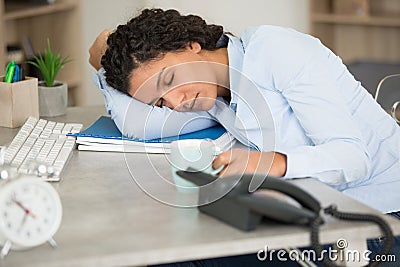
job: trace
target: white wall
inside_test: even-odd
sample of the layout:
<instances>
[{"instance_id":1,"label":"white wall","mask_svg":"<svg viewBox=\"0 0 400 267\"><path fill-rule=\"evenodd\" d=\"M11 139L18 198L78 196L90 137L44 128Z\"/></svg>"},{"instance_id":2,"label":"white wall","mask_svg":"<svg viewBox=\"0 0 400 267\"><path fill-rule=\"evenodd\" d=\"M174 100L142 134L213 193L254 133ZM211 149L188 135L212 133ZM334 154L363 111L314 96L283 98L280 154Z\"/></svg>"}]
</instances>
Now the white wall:
<instances>
[{"instance_id":1,"label":"white wall","mask_svg":"<svg viewBox=\"0 0 400 267\"><path fill-rule=\"evenodd\" d=\"M88 63L89 56L88 51L92 43L100 32L104 29L114 29L119 24L125 23L133 16L139 12L143 5L142 0L82 0L82 13L83 17L82 21L83 27L82 31L83 33L83 47L82 56L84 59L85 66L83 69L83 85L81 89L85 91L79 94L79 95L85 99L81 102L85 105L98 105L104 103L102 95L92 81L92 73L94 70Z\"/></svg>"},{"instance_id":2,"label":"white wall","mask_svg":"<svg viewBox=\"0 0 400 267\"><path fill-rule=\"evenodd\" d=\"M95 38L104 28L113 29L119 24L124 23L134 15L138 13L141 8L148 7L175 8L186 14L190 13L200 15L209 23L222 24L226 30L238 35L245 28L249 26L254 26L262 24L270 24L291 27L303 32L308 32L308 0L249 0L245 1L229 0L205 0L199 1L182 0L82 0L83 20L83 33L84 47L83 56L88 63L88 49ZM84 77L83 89L86 93L82 94L85 99L84 102L87 105L97 105L103 103L103 99L97 88L91 83L91 73L93 70L87 63L83 73Z\"/></svg>"},{"instance_id":3,"label":"white wall","mask_svg":"<svg viewBox=\"0 0 400 267\"><path fill-rule=\"evenodd\" d=\"M256 26L262 24L269 24L285 26L294 28L304 32L308 32L308 0L249 0L245 1L231 0L203 0L199 1L181 0L145 0L146 6L147 7L177 8L183 13L188 13L200 15L208 22L223 25L226 31L229 31L237 35L245 28L249 26Z\"/></svg>"}]
</instances>

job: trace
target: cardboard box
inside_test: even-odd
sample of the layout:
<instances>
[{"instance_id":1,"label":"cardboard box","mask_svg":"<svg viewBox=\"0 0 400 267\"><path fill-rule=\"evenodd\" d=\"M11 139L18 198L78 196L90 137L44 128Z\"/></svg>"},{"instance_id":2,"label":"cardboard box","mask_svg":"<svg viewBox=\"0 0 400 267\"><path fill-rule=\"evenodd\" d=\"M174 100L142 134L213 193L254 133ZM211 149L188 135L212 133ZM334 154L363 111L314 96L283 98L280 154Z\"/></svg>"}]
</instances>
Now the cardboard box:
<instances>
[{"instance_id":1,"label":"cardboard box","mask_svg":"<svg viewBox=\"0 0 400 267\"><path fill-rule=\"evenodd\" d=\"M23 125L29 116L32 116L38 119L39 118L38 83L38 78L27 77L22 81L14 83L3 83L4 77L0 75L0 126L12 128L19 127Z\"/></svg>"},{"instance_id":2,"label":"cardboard box","mask_svg":"<svg viewBox=\"0 0 400 267\"><path fill-rule=\"evenodd\" d=\"M333 5L333 9L335 14L346 15L368 16L370 12L369 4L369 0L334 0Z\"/></svg>"}]
</instances>

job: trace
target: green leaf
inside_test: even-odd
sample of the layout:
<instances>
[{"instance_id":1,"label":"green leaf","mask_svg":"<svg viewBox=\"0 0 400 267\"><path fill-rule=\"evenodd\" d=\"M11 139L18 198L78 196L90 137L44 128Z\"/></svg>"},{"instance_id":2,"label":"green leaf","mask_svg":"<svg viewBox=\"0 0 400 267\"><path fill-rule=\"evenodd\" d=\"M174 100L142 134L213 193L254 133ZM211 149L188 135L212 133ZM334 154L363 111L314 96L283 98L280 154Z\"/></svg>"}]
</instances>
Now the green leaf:
<instances>
[{"instance_id":1,"label":"green leaf","mask_svg":"<svg viewBox=\"0 0 400 267\"><path fill-rule=\"evenodd\" d=\"M49 39L47 39L47 47L44 51L44 53L38 56L33 56L33 60L26 62L32 65L39 69L43 76L46 86L50 87L53 86L57 76L64 65L71 61L68 57L62 59L60 54L58 51L56 54L52 52Z\"/></svg>"}]
</instances>

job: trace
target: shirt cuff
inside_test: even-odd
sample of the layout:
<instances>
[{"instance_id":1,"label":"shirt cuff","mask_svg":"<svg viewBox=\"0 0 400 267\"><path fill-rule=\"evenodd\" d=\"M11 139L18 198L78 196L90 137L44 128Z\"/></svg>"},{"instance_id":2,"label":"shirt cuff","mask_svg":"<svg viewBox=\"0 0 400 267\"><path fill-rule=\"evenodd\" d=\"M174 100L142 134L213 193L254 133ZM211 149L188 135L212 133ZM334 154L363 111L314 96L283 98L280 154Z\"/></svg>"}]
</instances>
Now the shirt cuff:
<instances>
[{"instance_id":1,"label":"shirt cuff","mask_svg":"<svg viewBox=\"0 0 400 267\"><path fill-rule=\"evenodd\" d=\"M311 170L310 161L311 160L307 159L302 152L286 151L276 151L282 154L286 155L286 172L284 176L283 177L284 179L301 178L309 177L309 175L305 175L305 171L303 170Z\"/></svg>"}]
</instances>

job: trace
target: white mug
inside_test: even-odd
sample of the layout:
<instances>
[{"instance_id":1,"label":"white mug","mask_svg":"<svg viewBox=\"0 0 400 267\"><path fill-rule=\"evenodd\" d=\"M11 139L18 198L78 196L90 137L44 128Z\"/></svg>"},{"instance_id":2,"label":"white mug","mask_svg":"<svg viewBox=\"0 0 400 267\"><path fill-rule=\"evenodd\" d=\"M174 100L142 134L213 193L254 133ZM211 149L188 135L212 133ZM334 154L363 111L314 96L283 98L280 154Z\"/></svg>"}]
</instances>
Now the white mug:
<instances>
[{"instance_id":1,"label":"white mug","mask_svg":"<svg viewBox=\"0 0 400 267\"><path fill-rule=\"evenodd\" d=\"M188 189L193 188L197 189L198 187L192 183L177 175L176 172L180 170L186 171L189 167L190 168L210 174L215 175L221 171L224 166L213 170L212 163L215 157L220 153L220 149L211 140L207 139L202 140L196 139L188 139L184 140L179 140L171 143L171 148L170 161L174 183L179 191L188 191Z\"/></svg>"}]
</instances>

